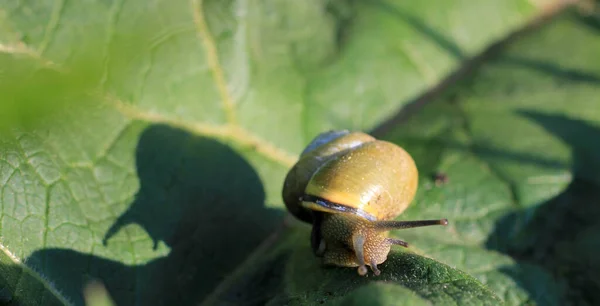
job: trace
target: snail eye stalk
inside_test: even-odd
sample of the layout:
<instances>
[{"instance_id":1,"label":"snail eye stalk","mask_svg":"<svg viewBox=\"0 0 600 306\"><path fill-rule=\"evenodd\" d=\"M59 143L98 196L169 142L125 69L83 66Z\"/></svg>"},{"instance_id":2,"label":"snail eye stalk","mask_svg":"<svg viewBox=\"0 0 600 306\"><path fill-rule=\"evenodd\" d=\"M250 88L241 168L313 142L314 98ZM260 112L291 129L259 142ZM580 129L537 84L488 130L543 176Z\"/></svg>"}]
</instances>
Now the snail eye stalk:
<instances>
[{"instance_id":1,"label":"snail eye stalk","mask_svg":"<svg viewBox=\"0 0 600 306\"><path fill-rule=\"evenodd\" d=\"M437 220L429 220L407 221L380 221L374 222L374 226L376 230L382 231L386 231L412 228L429 226L438 225L448 225L447 219L441 219Z\"/></svg>"},{"instance_id":2,"label":"snail eye stalk","mask_svg":"<svg viewBox=\"0 0 600 306\"><path fill-rule=\"evenodd\" d=\"M364 259L364 248L365 238L364 236L359 234L360 235L354 235L353 238L353 245L356 257L359 264L358 270L358 274L362 276L366 275L368 271L367 270Z\"/></svg>"}]
</instances>

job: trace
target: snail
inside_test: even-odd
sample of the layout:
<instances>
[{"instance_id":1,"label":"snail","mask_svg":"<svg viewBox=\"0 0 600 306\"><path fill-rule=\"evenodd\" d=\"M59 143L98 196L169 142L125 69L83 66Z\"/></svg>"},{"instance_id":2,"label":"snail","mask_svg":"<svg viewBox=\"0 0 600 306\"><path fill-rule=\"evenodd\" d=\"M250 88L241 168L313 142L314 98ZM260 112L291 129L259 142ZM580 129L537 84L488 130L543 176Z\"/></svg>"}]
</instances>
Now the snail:
<instances>
[{"instance_id":1,"label":"snail","mask_svg":"<svg viewBox=\"0 0 600 306\"><path fill-rule=\"evenodd\" d=\"M418 181L418 172L414 160L404 149L390 142L379 140L365 133L342 130L322 133L312 140L302 152L298 161L288 172L283 185L282 196L287 210L297 219L312 224L311 239L311 247L315 255L322 258L324 264L342 267L358 267L358 274L362 276L367 275L369 265L374 275L380 275L381 271L376 267L386 261L392 245L409 246L405 241L387 237L390 230L436 225L448 225L448 219L412 221L399 221L393 220L408 207L416 193Z\"/></svg>"}]
</instances>

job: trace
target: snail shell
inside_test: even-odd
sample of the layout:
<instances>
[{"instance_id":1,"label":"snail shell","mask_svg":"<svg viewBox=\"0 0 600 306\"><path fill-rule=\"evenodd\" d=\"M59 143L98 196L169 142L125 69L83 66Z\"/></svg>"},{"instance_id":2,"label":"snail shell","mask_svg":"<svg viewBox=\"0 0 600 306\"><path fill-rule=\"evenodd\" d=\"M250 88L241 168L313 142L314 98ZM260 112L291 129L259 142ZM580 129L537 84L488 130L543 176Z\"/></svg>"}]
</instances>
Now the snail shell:
<instances>
[{"instance_id":1,"label":"snail shell","mask_svg":"<svg viewBox=\"0 0 600 306\"><path fill-rule=\"evenodd\" d=\"M441 224L447 224L447 220L401 221L392 221L406 209L416 194L418 182L418 172L414 160L404 149L390 142L380 140L361 132L350 132L345 130L325 132L321 134L308 144L297 162L289 171L284 182L282 195L285 204L290 213L300 220L313 224L311 244L316 255L324 257L325 264L350 267L359 267L359 274L365 275L367 271L365 266L369 265L375 274L381 273L376 266L385 261L391 245L395 244L407 246L405 242L387 237L387 230Z\"/></svg>"}]
</instances>

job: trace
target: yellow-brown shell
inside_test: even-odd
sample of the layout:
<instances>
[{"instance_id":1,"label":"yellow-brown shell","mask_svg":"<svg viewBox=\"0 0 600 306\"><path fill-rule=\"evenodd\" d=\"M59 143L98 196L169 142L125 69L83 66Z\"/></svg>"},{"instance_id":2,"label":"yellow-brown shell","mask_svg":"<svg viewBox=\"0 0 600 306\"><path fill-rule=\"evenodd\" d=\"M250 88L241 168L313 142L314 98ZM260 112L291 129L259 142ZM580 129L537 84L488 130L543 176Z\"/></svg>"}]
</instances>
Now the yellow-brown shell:
<instances>
[{"instance_id":1,"label":"yellow-brown shell","mask_svg":"<svg viewBox=\"0 0 600 306\"><path fill-rule=\"evenodd\" d=\"M307 148L295 166L290 170L284 184L283 195L288 210L298 218L307 222L311 222L310 210L332 213L352 213L370 220L382 220L393 219L406 209L414 197L418 182L418 171L412 158L404 149L390 142L378 140L366 134L358 132L351 133L345 131L324 133L317 137ZM323 141L329 134L329 141ZM304 196L304 201L298 200Z\"/></svg>"},{"instance_id":2,"label":"yellow-brown shell","mask_svg":"<svg viewBox=\"0 0 600 306\"><path fill-rule=\"evenodd\" d=\"M305 190L311 178L318 168L328 161L361 144L376 140L372 136L362 133L357 132L353 133L344 130L342 131L333 131L325 132L317 136L306 148L302 153L298 161L289 171L285 179L282 194L284 202L288 210L296 217L303 221L311 223L312 219L309 211L301 205L300 197L304 195Z\"/></svg>"}]
</instances>

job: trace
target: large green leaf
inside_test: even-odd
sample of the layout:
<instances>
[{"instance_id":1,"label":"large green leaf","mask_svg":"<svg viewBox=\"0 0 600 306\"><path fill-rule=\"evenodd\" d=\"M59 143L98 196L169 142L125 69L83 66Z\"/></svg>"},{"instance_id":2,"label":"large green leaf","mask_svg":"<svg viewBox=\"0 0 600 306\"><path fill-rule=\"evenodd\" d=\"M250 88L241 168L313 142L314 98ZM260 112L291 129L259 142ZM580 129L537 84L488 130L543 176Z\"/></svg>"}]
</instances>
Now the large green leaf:
<instances>
[{"instance_id":1,"label":"large green leaf","mask_svg":"<svg viewBox=\"0 0 600 306\"><path fill-rule=\"evenodd\" d=\"M524 0L470 2L332 1L22 1L0 0L0 134L0 301L24 304L83 304L86 284L99 279L117 304L194 304L201 301L240 304L372 303L389 304L401 299L417 304L456 302L460 304L522 303L559 304L566 292L590 300L591 289L565 291L557 276L573 289L578 271L597 284L598 278L584 267L595 258L566 255L547 237L577 219L558 213L567 205L578 202L585 217L585 199L596 199L598 148L592 141L600 115L589 110L596 104L597 46L597 21L590 16L585 22L561 21L524 40L470 79L450 90L442 102L432 104L406 124L382 136L405 146L417 160L422 176L419 197L402 219L449 217L451 226L396 233L416 246L415 253L395 251L384 265L381 278L359 278L353 269L322 269L308 249L308 226L293 222L279 229L284 212L280 194L284 174L303 147L317 133L332 128L370 130L498 39L521 27L547 9ZM592 217L569 232L583 238L562 237L560 247L593 251L595 244ZM425 175L434 169L449 173L450 184L434 189ZM577 57L563 57L576 44L588 51ZM559 216L562 223L544 224L544 216ZM589 181L567 189L574 176ZM549 247L557 256L536 258Z\"/></svg>"},{"instance_id":2,"label":"large green leaf","mask_svg":"<svg viewBox=\"0 0 600 306\"><path fill-rule=\"evenodd\" d=\"M473 75L455 84L418 114L382 136L400 144L414 155L423 175L419 194L413 205L400 217L405 220L447 217L450 221L449 229L415 229L394 233L397 237L413 243L412 251L425 257L415 257L398 249L381 268L382 276L368 280L356 279L354 270L324 272L311 256L307 243L298 243L303 238L285 238L292 246L277 248L248 263L232 277L233 281L216 292L208 302L238 304L271 301L274 305L284 301L290 304L316 304L343 299L358 304L367 296L373 304L392 305L384 295L388 294L399 299L411 299L402 293L391 293L377 287L380 281L408 287L421 298L440 304L497 303L474 294L475 287L457 285L458 273L451 280L439 275L440 267L430 268L429 257L466 272L480 280L507 305L536 304L540 305L593 304L598 303L597 246L600 193L598 193L600 145L595 139L600 139L600 64L596 55L600 52L599 29L600 15L585 16L569 13L509 47L499 56L488 61ZM266 271L271 275L285 275L283 284L262 282ZM438 186L430 174L443 171L449 179L449 183ZM418 280L428 282L427 289L443 283L445 290L420 291ZM565 49L586 50L587 56L565 57ZM290 228L306 239L308 228ZM415 267L429 270L414 278ZM418 263L407 265L407 258L418 258Z\"/></svg>"}]
</instances>

